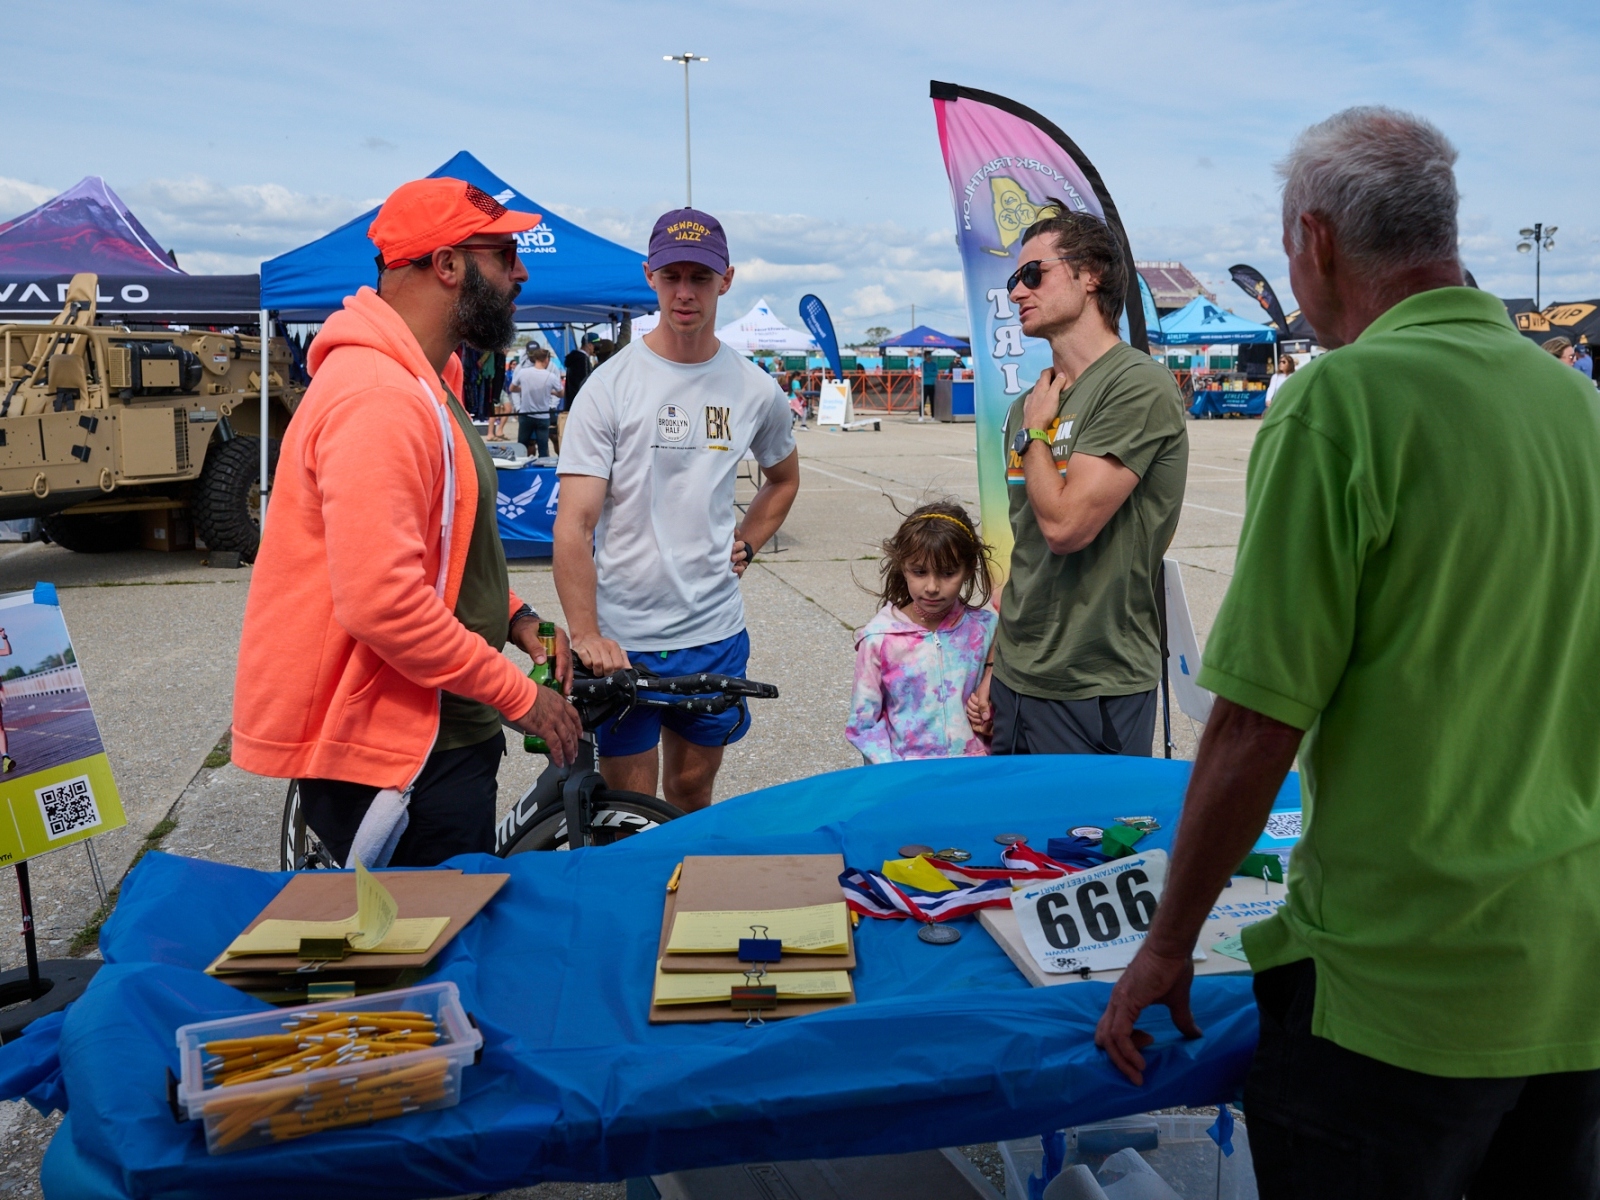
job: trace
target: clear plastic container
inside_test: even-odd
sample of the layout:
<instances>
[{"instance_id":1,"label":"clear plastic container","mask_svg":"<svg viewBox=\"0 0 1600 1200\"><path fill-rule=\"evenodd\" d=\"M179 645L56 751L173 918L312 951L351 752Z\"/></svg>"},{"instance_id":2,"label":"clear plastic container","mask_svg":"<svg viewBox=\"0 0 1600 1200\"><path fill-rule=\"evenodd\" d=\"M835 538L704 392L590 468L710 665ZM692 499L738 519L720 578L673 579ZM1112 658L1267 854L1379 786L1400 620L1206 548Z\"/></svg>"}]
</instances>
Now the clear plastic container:
<instances>
[{"instance_id":1,"label":"clear plastic container","mask_svg":"<svg viewBox=\"0 0 1600 1200\"><path fill-rule=\"evenodd\" d=\"M376 994L186 1025L175 1033L182 1069L175 1095L175 1110L190 1120L203 1119L209 1153L222 1154L300 1137L327 1129L356 1126L395 1116L453 1106L459 1102L461 1071L476 1060L484 1039L461 1005L454 982L437 982ZM403 1053L222 1086L207 1085L205 1046L213 1042L284 1035L302 1016L337 1013L420 1014L433 1022L438 1038L433 1045ZM386 1033L405 1028L402 1019Z\"/></svg>"},{"instance_id":2,"label":"clear plastic container","mask_svg":"<svg viewBox=\"0 0 1600 1200\"><path fill-rule=\"evenodd\" d=\"M1233 1155L1225 1157L1206 1132L1217 1119L1213 1115L1149 1114L1123 1118L1067 1129L1067 1164L1082 1163L1098 1173L1108 1157L1123 1148L1135 1148L1145 1162L1184 1200L1256 1200L1257 1194L1245 1123L1237 1119L1232 1132ZM999 1142L1005 1177L1005 1200L1029 1200L1028 1179L1040 1173L1044 1154L1039 1137ZM1148 1149L1153 1135L1156 1145Z\"/></svg>"}]
</instances>

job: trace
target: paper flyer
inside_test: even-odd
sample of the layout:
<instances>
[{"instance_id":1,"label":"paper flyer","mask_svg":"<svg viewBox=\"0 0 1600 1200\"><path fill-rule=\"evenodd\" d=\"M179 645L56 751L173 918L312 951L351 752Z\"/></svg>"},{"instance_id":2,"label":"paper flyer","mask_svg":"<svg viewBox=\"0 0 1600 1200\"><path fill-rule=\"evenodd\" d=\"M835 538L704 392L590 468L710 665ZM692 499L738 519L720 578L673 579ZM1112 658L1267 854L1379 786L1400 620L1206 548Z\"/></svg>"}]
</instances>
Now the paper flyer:
<instances>
[{"instance_id":1,"label":"paper flyer","mask_svg":"<svg viewBox=\"0 0 1600 1200\"><path fill-rule=\"evenodd\" d=\"M52 584L39 584L34 590L0 594L0 865L9 866L124 825L125 816L72 643Z\"/></svg>"}]
</instances>

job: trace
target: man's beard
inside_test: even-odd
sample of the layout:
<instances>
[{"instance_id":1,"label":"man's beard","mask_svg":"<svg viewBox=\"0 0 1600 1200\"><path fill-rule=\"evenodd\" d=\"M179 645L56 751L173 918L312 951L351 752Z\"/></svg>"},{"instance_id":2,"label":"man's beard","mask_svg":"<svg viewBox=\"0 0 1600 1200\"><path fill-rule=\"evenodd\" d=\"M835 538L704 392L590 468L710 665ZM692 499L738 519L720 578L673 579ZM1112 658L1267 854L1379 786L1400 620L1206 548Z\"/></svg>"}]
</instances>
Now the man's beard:
<instances>
[{"instance_id":1,"label":"man's beard","mask_svg":"<svg viewBox=\"0 0 1600 1200\"><path fill-rule=\"evenodd\" d=\"M458 340L480 350L499 352L510 346L516 336L515 309L520 286L515 284L505 293L498 292L482 273L469 253L465 259L466 272L459 294L452 307L450 317L452 335Z\"/></svg>"}]
</instances>

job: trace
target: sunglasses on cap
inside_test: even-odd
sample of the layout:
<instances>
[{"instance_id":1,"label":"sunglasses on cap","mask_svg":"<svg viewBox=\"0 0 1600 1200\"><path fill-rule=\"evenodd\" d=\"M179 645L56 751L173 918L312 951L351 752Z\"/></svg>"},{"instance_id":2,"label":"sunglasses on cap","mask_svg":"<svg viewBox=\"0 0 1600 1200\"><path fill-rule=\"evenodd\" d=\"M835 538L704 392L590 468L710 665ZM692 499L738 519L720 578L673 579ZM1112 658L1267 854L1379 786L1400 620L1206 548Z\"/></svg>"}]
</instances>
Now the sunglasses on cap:
<instances>
[{"instance_id":1,"label":"sunglasses on cap","mask_svg":"<svg viewBox=\"0 0 1600 1200\"><path fill-rule=\"evenodd\" d=\"M440 249L453 249L474 252L493 253L498 257L503 267L508 271L514 268L519 258L516 243L468 243L437 248L424 255L408 259L401 259L386 263L381 253L375 257L375 263L380 272L387 270L395 270L403 267L421 265L431 262L434 254Z\"/></svg>"},{"instance_id":2,"label":"sunglasses on cap","mask_svg":"<svg viewBox=\"0 0 1600 1200\"><path fill-rule=\"evenodd\" d=\"M1023 264L1009 276L1006 282L1006 289L1008 293L1016 288L1019 283L1030 289L1038 288L1043 278L1043 263L1060 262L1071 262L1075 260L1067 256L1048 259L1032 260Z\"/></svg>"}]
</instances>

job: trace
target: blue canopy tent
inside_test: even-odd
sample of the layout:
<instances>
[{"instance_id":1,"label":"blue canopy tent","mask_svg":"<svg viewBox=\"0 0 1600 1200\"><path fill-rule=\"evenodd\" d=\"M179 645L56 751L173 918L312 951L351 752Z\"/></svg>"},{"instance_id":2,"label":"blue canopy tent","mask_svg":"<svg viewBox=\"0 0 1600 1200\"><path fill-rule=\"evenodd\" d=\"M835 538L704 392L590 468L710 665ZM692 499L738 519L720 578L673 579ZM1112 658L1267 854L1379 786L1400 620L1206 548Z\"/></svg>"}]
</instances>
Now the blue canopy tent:
<instances>
[{"instance_id":1,"label":"blue canopy tent","mask_svg":"<svg viewBox=\"0 0 1600 1200\"><path fill-rule=\"evenodd\" d=\"M933 349L950 349L965 353L970 352L970 342L966 339L946 334L925 325L920 325L911 330L881 343L879 348L894 347Z\"/></svg>"},{"instance_id":2,"label":"blue canopy tent","mask_svg":"<svg viewBox=\"0 0 1600 1200\"><path fill-rule=\"evenodd\" d=\"M1150 330L1150 340L1154 345L1173 346L1208 344L1249 344L1268 343L1276 340L1276 332L1272 327L1243 319L1223 309L1215 302L1202 295L1197 297L1180 310L1160 319L1158 326Z\"/></svg>"},{"instance_id":3,"label":"blue canopy tent","mask_svg":"<svg viewBox=\"0 0 1600 1200\"><path fill-rule=\"evenodd\" d=\"M1150 342L1164 346L1273 343L1278 339L1274 327L1243 319L1221 308L1213 301L1203 295L1197 297L1180 310L1160 320L1150 333ZM1195 417L1227 415L1260 416L1265 412L1265 391L1196 389L1190 412Z\"/></svg>"},{"instance_id":4,"label":"blue canopy tent","mask_svg":"<svg viewBox=\"0 0 1600 1200\"><path fill-rule=\"evenodd\" d=\"M539 213L544 218L537 227L518 236L520 254L530 275L519 298L517 321L527 324L583 324L614 320L655 310L657 303L641 272L643 254L600 237L560 217L515 190L463 150L429 176L457 178L472 183L514 211ZM260 305L288 321L319 321L340 307L344 298L375 282L375 247L365 235L378 210L373 209L318 239L262 264Z\"/></svg>"}]
</instances>

